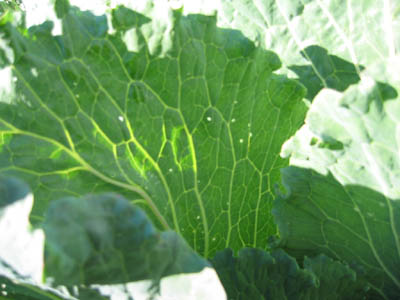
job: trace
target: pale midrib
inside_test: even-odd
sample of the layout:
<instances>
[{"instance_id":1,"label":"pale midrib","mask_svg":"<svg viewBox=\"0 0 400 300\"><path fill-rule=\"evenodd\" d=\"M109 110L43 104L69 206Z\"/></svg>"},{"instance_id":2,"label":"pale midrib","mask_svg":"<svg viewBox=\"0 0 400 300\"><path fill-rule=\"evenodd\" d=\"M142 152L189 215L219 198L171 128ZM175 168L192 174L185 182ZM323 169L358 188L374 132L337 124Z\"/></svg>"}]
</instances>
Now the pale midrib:
<instances>
[{"instance_id":1,"label":"pale midrib","mask_svg":"<svg viewBox=\"0 0 400 300\"><path fill-rule=\"evenodd\" d=\"M228 201L228 226L226 242L225 246L226 248L230 246L230 242L232 230L232 225L231 206L232 198L233 184L236 166L237 166L236 155L236 154L232 133L229 121L226 125L228 130L229 140L231 146L232 152L233 165L232 166L231 174L229 186ZM233 108L231 113L232 115L233 110ZM231 114L229 117L231 118Z\"/></svg>"},{"instance_id":2,"label":"pale midrib","mask_svg":"<svg viewBox=\"0 0 400 300\"><path fill-rule=\"evenodd\" d=\"M356 237L358 238L365 243L368 244L369 240L365 238L361 235L346 225L342 223L338 220L334 218L329 216L318 204L313 201L310 201L318 210L324 217L327 220L331 222L337 223L339 225L343 227ZM325 236L325 233L322 232L324 236L324 239L327 240ZM332 251L331 248L330 251ZM338 258L339 260L339 255Z\"/></svg>"},{"instance_id":3,"label":"pale midrib","mask_svg":"<svg viewBox=\"0 0 400 300\"><path fill-rule=\"evenodd\" d=\"M194 179L195 189L194 189L199 205L201 215L203 223L204 235L205 242L204 243L204 257L208 258L209 244L209 230L205 208L202 199L200 192L199 194L197 171L197 165L196 154L192 136L191 136L185 123L183 122L185 124L184 126L186 134L188 138L190 148L192 155L193 165Z\"/></svg>"},{"instance_id":4,"label":"pale midrib","mask_svg":"<svg viewBox=\"0 0 400 300\"><path fill-rule=\"evenodd\" d=\"M385 264L384 264L374 246L370 232L364 217L360 210L358 205L347 191L345 186L343 186L346 193L353 203L354 207L357 207L357 212L361 219L368 238L368 243L376 260L382 268L397 286L400 287L400 282L387 268ZM366 158L374 170L375 177L383 190L383 194L387 201L387 193L389 189L386 183L383 175L375 160L369 150L366 143L362 143L361 147ZM394 225L394 218L391 203L387 202L389 209L389 212L391 227L398 252L400 248L399 242ZM332 119L336 124L341 124L340 120L336 118L334 113L330 115Z\"/></svg>"},{"instance_id":5,"label":"pale midrib","mask_svg":"<svg viewBox=\"0 0 400 300\"><path fill-rule=\"evenodd\" d=\"M354 23L353 10L351 5L351 1L349 0L350 1L346 1L347 7L347 14L349 22L349 31L352 32L354 31ZM355 0L357 1L359 0Z\"/></svg>"},{"instance_id":6,"label":"pale midrib","mask_svg":"<svg viewBox=\"0 0 400 300\"><path fill-rule=\"evenodd\" d=\"M168 184L164 175L156 162L149 155L149 161L151 158L151 161L153 165L157 171L166 190L169 201L171 207L171 211L173 216L175 230L179 233L180 233L180 229L175 209L175 205L173 201L171 192ZM161 104L165 106L165 104L159 96L147 83L142 81L137 81L143 84L157 99ZM138 142L138 145L139 149L145 151L145 149ZM180 113L180 111L179 110L170 108L171 109ZM184 126L186 126L187 125L183 122Z\"/></svg>"},{"instance_id":7,"label":"pale midrib","mask_svg":"<svg viewBox=\"0 0 400 300\"><path fill-rule=\"evenodd\" d=\"M353 203L354 207L358 208L357 209L356 213L357 212L363 224L363 226L367 235L369 245L375 258L381 267L385 272L398 287L400 287L400 282L392 272L387 268L385 264L381 259L375 247L368 227L364 217L358 205L354 200L352 196L348 192L345 186L344 185L343 189L349 198Z\"/></svg>"},{"instance_id":8,"label":"pale midrib","mask_svg":"<svg viewBox=\"0 0 400 300\"><path fill-rule=\"evenodd\" d=\"M381 188L387 204L388 210L389 208L390 223L397 250L397 251L400 258L400 246L399 235L395 227L395 219L392 204L391 206L390 200L386 197L389 193L389 187L387 184L381 169L378 165L371 152L367 144L363 143L361 146L364 153L369 163L372 168L373 172L371 172L376 179Z\"/></svg>"},{"instance_id":9,"label":"pale midrib","mask_svg":"<svg viewBox=\"0 0 400 300\"><path fill-rule=\"evenodd\" d=\"M381 189L382 194L385 198L389 212L390 224L397 250L399 256L400 258L400 244L399 235L395 227L395 219L392 205L388 197L389 192L390 188L386 182L385 176L382 173L382 171L370 150L369 144L365 143L361 143L361 148L372 170L371 174L376 180ZM341 120L337 119L334 114L331 114L332 119L338 124L342 124ZM349 177L345 175L347 174L342 174L343 177L347 177L349 182L354 181ZM382 103L384 101L381 99ZM384 147L386 145L381 145ZM387 149L391 151L391 149Z\"/></svg>"},{"instance_id":10,"label":"pale midrib","mask_svg":"<svg viewBox=\"0 0 400 300\"><path fill-rule=\"evenodd\" d=\"M384 26L386 35L386 39L388 46L389 58L394 58L396 54L395 40L393 32L393 20L391 10L391 5L390 0L383 0L384 4L383 6L384 20Z\"/></svg>"},{"instance_id":11,"label":"pale midrib","mask_svg":"<svg viewBox=\"0 0 400 300\"><path fill-rule=\"evenodd\" d=\"M297 36L294 29L291 25L290 21L287 17L282 11L282 9L279 4L279 0L277 0L276 3L278 9L280 13L285 21L287 25L287 27L299 49L303 52L302 53L305 57L310 63L312 69L322 83L324 87L328 87L328 86L325 80L318 70L313 64L311 59L306 52L305 52L301 41Z\"/></svg>"},{"instance_id":12,"label":"pale midrib","mask_svg":"<svg viewBox=\"0 0 400 300\"><path fill-rule=\"evenodd\" d=\"M80 166L78 166L66 169L47 172L39 172L29 169L24 168L22 167L11 166L4 168L0 168L0 170L7 170L12 169L37 176L61 175L66 175L74 172L81 171L87 171L84 167ZM2 133L6 133L15 134L15 131L2 131Z\"/></svg>"},{"instance_id":13,"label":"pale midrib","mask_svg":"<svg viewBox=\"0 0 400 300\"><path fill-rule=\"evenodd\" d=\"M398 236L394 227L394 220L393 209L390 202L387 198L387 194L389 190L389 188L380 169L372 155L369 148L367 143L361 143L361 147L364 154L369 164L373 168L374 172L372 173L383 191L382 191L387 203L389 209L389 213L390 223L396 245L397 250L399 254L400 249L400 245ZM368 238L369 245L371 249L374 256L382 268L398 287L400 287L400 281L389 271L377 252L373 243L370 232L364 217L360 210L358 205L347 191L344 185L344 190L353 203L354 207L357 207L357 212L361 219ZM338 118L336 118L334 113L330 114L333 121L338 124L343 124Z\"/></svg>"},{"instance_id":14,"label":"pale midrib","mask_svg":"<svg viewBox=\"0 0 400 300\"><path fill-rule=\"evenodd\" d=\"M358 65L358 60L356 55L354 49L352 41L348 38L346 36L341 28L327 8L325 6L320 0L316 0L319 6L325 15L331 23L340 37L344 43L350 54L350 56L358 74L362 73L361 72Z\"/></svg>"},{"instance_id":15,"label":"pale midrib","mask_svg":"<svg viewBox=\"0 0 400 300\"><path fill-rule=\"evenodd\" d=\"M266 32L267 31L272 27L272 24L269 23L267 18L266 16L260 8L260 4L258 1L254 1L254 5L257 10L262 17L263 17L266 24L267 24L268 28L266 28ZM253 18L250 16L246 14L246 17L250 20L256 24L261 28L265 27L264 26L264 24L260 24L257 19ZM274 38L276 37L271 30L270 33L270 34L272 38ZM241 11L241 12L243 15L245 11Z\"/></svg>"}]
</instances>

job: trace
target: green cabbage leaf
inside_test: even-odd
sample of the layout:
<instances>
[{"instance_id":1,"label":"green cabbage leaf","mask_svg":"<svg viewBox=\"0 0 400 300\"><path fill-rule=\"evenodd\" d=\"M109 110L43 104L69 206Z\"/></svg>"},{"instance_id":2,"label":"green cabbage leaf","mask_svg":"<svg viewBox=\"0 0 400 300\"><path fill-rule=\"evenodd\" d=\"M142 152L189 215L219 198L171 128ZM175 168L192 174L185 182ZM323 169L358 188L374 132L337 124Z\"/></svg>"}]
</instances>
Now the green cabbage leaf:
<instances>
[{"instance_id":1,"label":"green cabbage leaf","mask_svg":"<svg viewBox=\"0 0 400 300\"><path fill-rule=\"evenodd\" d=\"M146 299L150 297L157 299L178 299L183 296L201 300L214 296L218 299L226 299L224 290L215 272L208 261L196 254L181 237L172 231L158 232L143 211L119 195L113 194L101 194L81 199L70 197L53 201L47 213L43 228L32 230L28 220L33 201L33 196L27 185L18 179L0 177L0 229L2 241L0 248L0 279L1 295L9 299L70 299L121 299ZM200 283L207 284L208 288L206 292Z\"/></svg>"},{"instance_id":2,"label":"green cabbage leaf","mask_svg":"<svg viewBox=\"0 0 400 300\"><path fill-rule=\"evenodd\" d=\"M310 107L305 124L283 147L282 154L291 157L291 167L283 170L283 181L288 194L277 198L274 209L274 213L281 237L281 246L297 257L301 257L304 253L325 253L336 259L359 263L365 267L369 280L377 292L387 299L396 299L400 294L400 246L399 165L399 113L400 109L398 93L392 86L378 82L366 77L343 93L331 90L325 90L318 95Z\"/></svg>"},{"instance_id":3,"label":"green cabbage leaf","mask_svg":"<svg viewBox=\"0 0 400 300\"><path fill-rule=\"evenodd\" d=\"M36 200L31 216L34 225L42 223L44 212L52 200L64 196L82 196L88 193L117 192L143 208L159 228L172 229L184 237L197 252L207 257L226 247L238 249L244 246L266 247L265 236L277 232L270 211L272 204L273 184L280 179L280 168L288 165L288 160L279 157L281 145L300 127L304 119L306 106L301 102L306 90L299 83L272 72L280 67L280 60L274 53L258 48L238 31L216 27L216 17L200 15L183 15L178 11L166 10L156 5L150 9L154 19L121 6L104 15L99 16L58 1L55 9L61 21L62 35L53 35L51 21L25 29L7 22L1 26L5 69L10 72L10 81L0 106L0 126L1 134L0 163L1 173L18 177L28 182L34 191Z\"/></svg>"},{"instance_id":4,"label":"green cabbage leaf","mask_svg":"<svg viewBox=\"0 0 400 300\"><path fill-rule=\"evenodd\" d=\"M14 251L0 244L0 262L1 298L5 293L23 299L92 299L187 299L208 299L202 292L219 293L216 299L310 299L375 299L394 300L400 298L400 174L400 98L400 5L399 1L291 0L250 1L246 0L103 1L49 0L38 6L27 0L21 9L5 11L0 17L0 213L1 237ZM94 10L83 9L95 3L100 5Z\"/></svg>"}]
</instances>

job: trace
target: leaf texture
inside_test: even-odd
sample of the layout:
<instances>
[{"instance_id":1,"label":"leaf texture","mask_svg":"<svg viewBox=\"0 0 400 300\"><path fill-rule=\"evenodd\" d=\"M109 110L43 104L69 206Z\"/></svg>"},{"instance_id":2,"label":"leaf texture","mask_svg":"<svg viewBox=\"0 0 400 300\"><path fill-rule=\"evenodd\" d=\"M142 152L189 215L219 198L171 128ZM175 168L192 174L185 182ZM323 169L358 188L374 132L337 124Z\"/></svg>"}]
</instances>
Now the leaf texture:
<instances>
[{"instance_id":1,"label":"leaf texture","mask_svg":"<svg viewBox=\"0 0 400 300\"><path fill-rule=\"evenodd\" d=\"M229 249L217 253L212 262L227 292L229 300L244 300L248 299L261 300L286 299L301 300L325 300L365 299L368 285L364 279L362 271L353 269L322 254L312 258L305 257L303 269L298 264L295 259L280 249L269 252L252 248L244 248L239 251L237 256L233 256L233 252Z\"/></svg>"},{"instance_id":2,"label":"leaf texture","mask_svg":"<svg viewBox=\"0 0 400 300\"><path fill-rule=\"evenodd\" d=\"M281 71L286 74L295 75L308 89L307 99L312 100L319 91L324 88L331 88L342 92L351 84L358 82L360 74L366 66L369 75L378 80L383 80L384 69L392 69L392 76L399 78L395 71L399 64L398 52L400 48L400 5L398 1L380 1L368 0L364 1L338 0L276 0L258 1L236 0L221 0L219 5L215 5L218 12L218 22L223 26L241 30L248 38L259 43L261 47L274 51L281 57L284 67Z\"/></svg>"},{"instance_id":3,"label":"leaf texture","mask_svg":"<svg viewBox=\"0 0 400 300\"><path fill-rule=\"evenodd\" d=\"M173 232L158 232L143 211L120 196L113 194L102 194L84 199L66 198L53 202L46 214L44 225L44 234L39 228L34 231L29 230L28 218L33 199L32 194L26 184L13 178L0 177L0 235L2 242L0 249L0 289L1 297L29 300L40 299L66 300L119 299L161 299L189 297L200 300L207 299L212 295L222 300L227 298L215 272L207 261L194 252L183 239ZM210 288L205 291L200 287L205 283ZM44 253L44 243L47 247Z\"/></svg>"},{"instance_id":4,"label":"leaf texture","mask_svg":"<svg viewBox=\"0 0 400 300\"><path fill-rule=\"evenodd\" d=\"M396 299L400 294L400 242L398 171L399 166L398 149L399 100L397 89L386 84L376 82L369 78L364 78L358 85L351 87L344 93L328 90L319 93L311 106L306 119L306 124L284 145L282 155L291 157L291 167L283 170L283 181L287 191L287 195L279 197L273 210L282 238L281 244L297 256L311 252L322 252L339 259L362 264L367 271L368 278L377 292L387 299Z\"/></svg>"},{"instance_id":5,"label":"leaf texture","mask_svg":"<svg viewBox=\"0 0 400 300\"><path fill-rule=\"evenodd\" d=\"M272 185L280 179L279 169L288 163L279 156L281 144L299 128L304 119L305 105L300 101L306 92L300 84L272 72L281 66L276 54L257 47L238 31L216 27L216 17L197 15L182 16L178 11L163 10L155 4L148 9L159 17L153 19L121 6L112 11L111 16L99 15L58 4L58 15L62 17L62 36L52 36L52 22L46 22L28 29L12 27L9 22L1 26L2 37L11 53L8 67L12 75L8 88L9 92L0 105L0 169L3 174L16 175L30 183L37 199L30 218L36 224L43 222L43 213L53 199L65 196L80 196L94 192L117 192L144 208L159 228L170 228L183 235L192 247L206 257L227 246L238 249L244 246L266 247L265 236L276 231L271 217ZM108 27L107 18L112 21L113 31Z\"/></svg>"}]
</instances>

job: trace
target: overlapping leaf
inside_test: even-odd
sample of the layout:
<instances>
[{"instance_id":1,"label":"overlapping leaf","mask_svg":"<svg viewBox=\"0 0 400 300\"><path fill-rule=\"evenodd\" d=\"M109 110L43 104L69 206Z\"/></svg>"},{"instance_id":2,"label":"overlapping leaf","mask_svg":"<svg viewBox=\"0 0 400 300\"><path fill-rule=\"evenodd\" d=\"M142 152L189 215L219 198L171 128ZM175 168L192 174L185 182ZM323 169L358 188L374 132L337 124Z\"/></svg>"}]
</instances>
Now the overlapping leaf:
<instances>
[{"instance_id":1,"label":"overlapping leaf","mask_svg":"<svg viewBox=\"0 0 400 300\"><path fill-rule=\"evenodd\" d=\"M393 87L365 78L356 86L351 87L343 94L330 90L325 90L319 94L312 104L306 119L306 124L283 146L283 155L291 155L291 165L310 168L306 169L291 167L283 171L283 180L288 192L287 196L279 198L274 211L282 239L281 244L297 255L324 252L338 259L359 262L366 268L369 279L380 294L388 299L394 299L400 295L400 227L399 222L400 210L399 201L399 167L398 148L399 101L397 91Z\"/></svg>"},{"instance_id":2,"label":"overlapping leaf","mask_svg":"<svg viewBox=\"0 0 400 300\"><path fill-rule=\"evenodd\" d=\"M14 80L10 81L7 101L0 101L0 167L1 173L19 175L33 186L36 200L31 217L37 224L42 221L43 213L51 200L65 195L80 196L90 192L115 191L145 208L159 227L171 228L182 234L194 249L207 256L227 246L238 249L244 246L266 247L266 236L276 231L270 213L273 183L280 181L279 169L288 162L278 156L281 145L302 123L305 109L300 100L305 90L296 82L272 73L281 66L276 54L258 48L238 31L217 28L215 18L199 15L182 16L177 12L160 9L156 4L150 8L158 17L151 19L121 6L112 12L113 32L109 27L105 15L98 16L58 2L57 13L62 19L62 36L52 36L52 24L48 22L25 30L6 23L1 28L3 43L7 48L9 67Z\"/></svg>"},{"instance_id":3,"label":"overlapping leaf","mask_svg":"<svg viewBox=\"0 0 400 300\"><path fill-rule=\"evenodd\" d=\"M44 260L44 236L41 230L29 231L28 217L33 199L28 187L17 179L0 177L0 237L2 242L0 248L0 294L11 299L68 299L72 300L113 299L142 299L154 296L154 299L180 298L184 295L193 296L193 299L207 299L212 295L225 300L225 294L216 274L207 261L199 256L174 232L158 232L142 210L132 205L122 197L112 194L90 196L85 199L65 198L52 203L46 217L44 225L46 241L46 254ZM209 287L207 291L199 288L198 283L206 283Z\"/></svg>"},{"instance_id":4,"label":"overlapping leaf","mask_svg":"<svg viewBox=\"0 0 400 300\"><path fill-rule=\"evenodd\" d=\"M22 299L26 300L43 299L51 299L55 300L66 299L73 299L64 296L56 290L42 285L43 270L44 266L43 262L44 236L41 230L31 231L28 219L33 203L33 196L28 186L24 183L14 178L5 178L1 176L0 179L0 285L0 297L7 297L7 299Z\"/></svg>"},{"instance_id":5,"label":"overlapping leaf","mask_svg":"<svg viewBox=\"0 0 400 300\"><path fill-rule=\"evenodd\" d=\"M226 290L230 300L245 300L249 299L260 300L290 299L307 300L326 300L365 299L368 285L363 278L362 272L358 273L347 265L331 259L323 255L311 258L306 257L304 261L304 268L300 268L295 259L280 249L267 252L260 249L243 248L235 258L230 248L217 253L212 262Z\"/></svg>"},{"instance_id":6,"label":"overlapping leaf","mask_svg":"<svg viewBox=\"0 0 400 300\"><path fill-rule=\"evenodd\" d=\"M83 199L73 198L67 198L56 201L51 205L46 215L45 227L47 249L46 262L46 275L55 278L55 283L70 286L82 284L111 284L124 283L147 279L158 280L165 276L183 273L198 273L208 265L205 260L199 258L175 232L164 232L160 233L156 230L142 210L132 205L124 199L112 194L103 195L89 196Z\"/></svg>"},{"instance_id":7,"label":"overlapping leaf","mask_svg":"<svg viewBox=\"0 0 400 300\"><path fill-rule=\"evenodd\" d=\"M399 292L399 231L397 222L398 176L398 106L400 47L400 7L397 1L350 1L334 0L288 1L282 0L260 1L238 1L222 1L219 20L230 27L243 30L244 34L262 45L279 53L286 68L285 73L290 74L290 69L308 89L307 98L316 102L312 104L304 127L284 146L283 155L291 158L291 164L312 169L326 176L305 170L290 168L283 172L288 195L280 198L274 211L284 246L300 258L305 254L324 252L339 259L361 262L367 269L376 291L385 297L395 299ZM320 91L324 88L330 88L343 93L326 90Z\"/></svg>"},{"instance_id":8,"label":"overlapping leaf","mask_svg":"<svg viewBox=\"0 0 400 300\"><path fill-rule=\"evenodd\" d=\"M399 66L398 50L400 46L400 5L398 1L374 1L316 0L276 0L258 1L236 0L222 0L218 12L219 24L233 28L240 29L248 38L259 42L264 48L272 50L279 54L285 67L282 72L290 74L292 70L299 79L308 89L307 98L312 99L321 88L328 87L341 91L359 80L359 74L363 67L367 67L371 76L378 80L382 80L381 75L383 69L395 64Z\"/></svg>"}]
</instances>

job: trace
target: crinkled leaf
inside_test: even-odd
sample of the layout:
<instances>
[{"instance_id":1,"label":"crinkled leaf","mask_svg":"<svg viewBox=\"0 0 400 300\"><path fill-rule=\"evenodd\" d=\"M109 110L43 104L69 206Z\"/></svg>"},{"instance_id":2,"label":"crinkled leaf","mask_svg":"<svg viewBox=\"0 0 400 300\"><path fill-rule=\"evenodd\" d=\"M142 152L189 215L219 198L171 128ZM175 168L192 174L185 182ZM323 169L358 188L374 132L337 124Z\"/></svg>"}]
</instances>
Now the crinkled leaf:
<instances>
[{"instance_id":1,"label":"crinkled leaf","mask_svg":"<svg viewBox=\"0 0 400 300\"><path fill-rule=\"evenodd\" d=\"M217 295L218 299L225 299L225 293L215 272L206 260L200 257L174 232L157 232L143 211L119 196L108 194L93 196L81 199L71 198L54 201L47 213L44 225L46 240L45 279L43 275L43 250L44 238L42 231L38 229L31 233L29 229L28 217L32 204L32 195L27 185L16 179L0 177L0 235L2 243L0 249L0 294L11 299L54 299L84 300L103 299L146 299L153 295L157 299L182 299L186 294L197 300L209 299L210 295ZM208 290L202 289L202 284L209 286ZM69 290L60 285L68 286Z\"/></svg>"},{"instance_id":2,"label":"crinkled leaf","mask_svg":"<svg viewBox=\"0 0 400 300\"><path fill-rule=\"evenodd\" d=\"M126 299L130 296L134 299L147 299L153 290L155 299L191 297L191 299L207 299L211 295L215 295L224 300L225 294L214 270L210 269L207 261L200 257L188 246L184 240L175 233L170 231L159 233L142 210L134 206L120 196L112 194L105 194L80 198L67 198L55 201L50 205L44 224L46 236L46 275L53 278L55 283L70 286L90 286L90 289L80 288L76 297L91 299L97 297L108 297L119 300ZM201 284L207 284L209 289L200 288Z\"/></svg>"},{"instance_id":3,"label":"crinkled leaf","mask_svg":"<svg viewBox=\"0 0 400 300\"><path fill-rule=\"evenodd\" d=\"M305 257L304 262L304 269L309 271L316 275L318 279L318 285L310 288L305 294L304 299L315 300L313 299L330 300L342 300L367 299L366 293L369 289L369 285L364 278L365 274L365 271L357 265L352 268L346 264L334 260L322 254L312 258Z\"/></svg>"},{"instance_id":4,"label":"crinkled leaf","mask_svg":"<svg viewBox=\"0 0 400 300\"><path fill-rule=\"evenodd\" d=\"M279 158L280 145L303 123L305 107L300 100L306 91L297 83L272 72L281 66L277 55L257 47L238 31L218 28L214 17L195 15L182 16L161 6L161 1L147 7L149 14L145 16L122 7L111 12L114 31L109 30L106 16L83 12L72 6L62 12L63 35L53 36L51 22L31 27L24 36L9 24L3 25L0 30L14 53L14 60L11 66L16 95L11 97L11 104L0 103L0 167L2 173L18 175L32 185L37 200L30 218L39 224L50 201L67 195L81 196L91 192L115 191L144 208L158 227L172 228L182 235L197 252L207 256L227 246L237 249L246 245L266 247L266 236L276 231L270 213L273 183L280 180L279 168L287 165L287 160Z\"/></svg>"},{"instance_id":5,"label":"crinkled leaf","mask_svg":"<svg viewBox=\"0 0 400 300\"><path fill-rule=\"evenodd\" d=\"M399 65L398 51L400 47L400 1L355 1L333 0L328 1L316 0L273 0L259 1L237 0L222 0L218 8L218 20L221 25L241 30L249 38L260 43L265 48L275 51L282 59L284 66L283 72L291 74L290 70L294 72L302 83L308 88L307 98L312 99L322 88L327 87L342 91L360 79L359 74L366 65L370 74L376 79L381 80L382 66ZM398 80L400 76L393 74Z\"/></svg>"},{"instance_id":6,"label":"crinkled leaf","mask_svg":"<svg viewBox=\"0 0 400 300\"><path fill-rule=\"evenodd\" d=\"M366 77L357 85L352 87L343 94L330 90L325 90L319 94L309 110L305 125L282 147L282 155L286 157L290 156L291 164L311 168L323 174L331 172L337 180L343 184L358 184L375 190L394 199L400 197L400 193L397 188L400 181L397 169L400 164L399 159L395 154L398 148L398 138L397 127L400 120L398 113L400 109L398 94L398 88L378 82Z\"/></svg>"},{"instance_id":7,"label":"crinkled leaf","mask_svg":"<svg viewBox=\"0 0 400 300\"><path fill-rule=\"evenodd\" d=\"M46 215L44 226L46 237L46 275L54 278L56 284L61 284L69 286L84 284L115 284L148 279L159 280L167 275L183 273L197 273L209 264L192 251L182 239L174 232L158 232L142 210L134 206L121 197L111 194L105 194L80 198L66 198L53 202Z\"/></svg>"},{"instance_id":8,"label":"crinkled leaf","mask_svg":"<svg viewBox=\"0 0 400 300\"><path fill-rule=\"evenodd\" d=\"M229 249L217 253L212 262L227 292L228 298L232 300L244 300L248 299L261 300L286 299L323 300L365 299L365 292L368 286L363 278L358 277L356 271L346 265L322 255L312 258L306 257L304 261L304 269L300 268L295 259L279 249L267 252L260 249L244 248L238 252L237 257L233 256L233 252Z\"/></svg>"},{"instance_id":9,"label":"crinkled leaf","mask_svg":"<svg viewBox=\"0 0 400 300\"><path fill-rule=\"evenodd\" d=\"M309 288L317 285L317 279L313 274L307 271L300 269L295 259L289 256L283 250L277 250L270 253L260 249L248 248L244 248L239 251L237 257L233 256L232 249L226 249L217 253L213 259L212 263L218 274L227 293L228 299L242 300L249 299L259 300L268 299L294 299L293 297L301 294Z\"/></svg>"},{"instance_id":10,"label":"crinkled leaf","mask_svg":"<svg viewBox=\"0 0 400 300\"><path fill-rule=\"evenodd\" d=\"M365 78L359 84L350 88L344 94L329 90L325 90L319 94L312 104L306 119L306 123L284 146L282 152L284 156L291 155L291 164L310 169L302 169L291 167L283 171L283 180L288 194L278 199L274 211L282 239L281 245L298 255L310 252L323 252L342 260L358 262L365 267L369 280L377 291L387 299L394 299L400 296L400 227L399 220L400 214L399 171L400 161L398 155L399 137L398 133L400 104L397 90L391 86Z\"/></svg>"}]
</instances>

